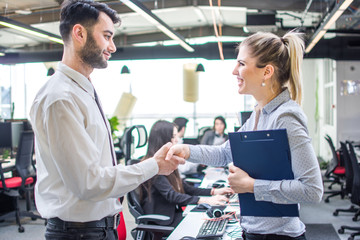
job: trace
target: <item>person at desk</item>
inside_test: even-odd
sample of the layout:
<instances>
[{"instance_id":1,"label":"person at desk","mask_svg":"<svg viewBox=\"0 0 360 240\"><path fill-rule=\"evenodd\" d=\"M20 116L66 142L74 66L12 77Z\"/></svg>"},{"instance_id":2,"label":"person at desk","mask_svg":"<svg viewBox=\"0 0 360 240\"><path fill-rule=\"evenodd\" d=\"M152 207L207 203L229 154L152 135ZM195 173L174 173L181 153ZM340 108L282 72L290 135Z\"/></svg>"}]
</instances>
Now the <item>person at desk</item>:
<instances>
[{"instance_id":1,"label":"person at desk","mask_svg":"<svg viewBox=\"0 0 360 240\"><path fill-rule=\"evenodd\" d=\"M256 200L283 204L286 203L293 204L305 202L319 202L323 194L323 186L318 162L309 138L306 122L306 117L299 105L301 101L301 86L300 73L303 56L304 46L302 34L292 31L280 37L270 33L257 33L246 38L238 47L237 63L233 71L238 83L238 94L250 94L256 99L257 105L249 120L243 125L239 131L249 131L279 129L286 128L290 147L294 180L271 181L251 178L248 174L241 169L230 165L229 184L236 193L254 193ZM297 240L305 240L305 226L298 217L262 217L242 216L240 221L242 226L244 239L249 240L265 239L270 240L296 239ZM207 146L173 145L166 156L170 157L175 154L191 161L205 163L211 165L225 165L232 162L232 157L229 141L220 146Z\"/></svg>"},{"instance_id":2,"label":"person at desk","mask_svg":"<svg viewBox=\"0 0 360 240\"><path fill-rule=\"evenodd\" d=\"M204 136L202 137L201 142L200 144L207 145L220 145L224 143L224 142L228 140L228 135L224 133L224 132L226 128L226 122L223 116L217 116L214 120L213 130L205 132Z\"/></svg>"},{"instance_id":3,"label":"person at desk","mask_svg":"<svg viewBox=\"0 0 360 240\"><path fill-rule=\"evenodd\" d=\"M202 171L205 167L206 166L202 165L196 163L188 162L188 160L185 164L179 165L178 169L180 174L182 178L184 178L188 176L194 178L202 178L203 176ZM173 121L177 128L177 136L178 142L179 144L183 143L183 139L186 131L186 127L189 120L187 118L181 117L176 117Z\"/></svg>"},{"instance_id":4,"label":"person at desk","mask_svg":"<svg viewBox=\"0 0 360 240\"><path fill-rule=\"evenodd\" d=\"M180 178L178 170L175 170L174 172L167 176L158 175L149 180L142 185L141 203L146 215L147 214L161 214L171 217L167 222L160 223L163 225L176 227L183 218L181 207L191 204L207 203L211 205L224 205L228 200L228 198L222 195L234 193L230 188L215 188L205 189L193 187ZM163 120L158 120L152 127L150 132L147 152L144 159L151 158L155 152L165 144L170 141L175 145L177 142L177 129L174 124ZM210 197L199 197L201 196L212 196ZM157 221L156 224L160 224Z\"/></svg>"},{"instance_id":5,"label":"person at desk","mask_svg":"<svg viewBox=\"0 0 360 240\"><path fill-rule=\"evenodd\" d=\"M120 22L116 12L105 4L88 0L68 0L63 2L61 9L60 24L60 31L64 44L64 50L63 57L56 72L37 93L30 112L31 121L35 135L35 140L37 167L37 180L35 188L35 198L37 208L42 217L48 219L45 234L46 239L81 239L117 239L116 229L119 222L118 213L122 210L122 206L118 199L144 182L157 174L170 174L182 161L179 157L166 162L165 157L171 143L167 144L149 159L138 164L129 166L117 165L109 125L90 79L90 75L94 68L107 68L107 62L116 49L113 40L115 29L115 24Z\"/></svg>"}]
</instances>

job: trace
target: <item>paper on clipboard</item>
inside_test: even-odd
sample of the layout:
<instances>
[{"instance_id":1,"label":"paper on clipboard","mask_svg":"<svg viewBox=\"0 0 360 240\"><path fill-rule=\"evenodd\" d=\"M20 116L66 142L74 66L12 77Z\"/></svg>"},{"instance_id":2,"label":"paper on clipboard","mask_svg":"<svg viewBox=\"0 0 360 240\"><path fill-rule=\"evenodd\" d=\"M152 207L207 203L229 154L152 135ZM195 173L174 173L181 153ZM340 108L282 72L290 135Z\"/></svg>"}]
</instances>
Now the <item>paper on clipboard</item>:
<instances>
[{"instance_id":1,"label":"paper on clipboard","mask_svg":"<svg viewBox=\"0 0 360 240\"><path fill-rule=\"evenodd\" d=\"M286 129L278 129L276 130L254 131L229 133L229 138L234 165L240 168L246 172L252 177L256 179L271 180L295 179L291 167L291 158L289 145L287 136ZM241 216L248 216L275 217L294 217L299 216L298 208L298 204L280 204L264 201L256 201L253 193L245 193L243 194L239 194L239 198L241 209Z\"/></svg>"}]
</instances>

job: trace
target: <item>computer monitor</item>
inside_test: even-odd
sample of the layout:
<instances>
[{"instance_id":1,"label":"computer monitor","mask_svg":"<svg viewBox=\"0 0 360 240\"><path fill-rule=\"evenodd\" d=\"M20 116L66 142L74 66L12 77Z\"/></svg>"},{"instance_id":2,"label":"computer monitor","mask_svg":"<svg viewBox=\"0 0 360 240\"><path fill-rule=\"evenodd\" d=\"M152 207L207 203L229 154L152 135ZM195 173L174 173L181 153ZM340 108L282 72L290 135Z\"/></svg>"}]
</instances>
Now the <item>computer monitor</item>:
<instances>
[{"instance_id":1,"label":"computer monitor","mask_svg":"<svg viewBox=\"0 0 360 240\"><path fill-rule=\"evenodd\" d=\"M12 133L11 122L0 122L0 148L12 148Z\"/></svg>"},{"instance_id":2,"label":"computer monitor","mask_svg":"<svg viewBox=\"0 0 360 240\"><path fill-rule=\"evenodd\" d=\"M239 122L242 125L240 126L244 125L244 124L251 115L252 113L252 111L241 111L238 116Z\"/></svg>"},{"instance_id":3,"label":"computer monitor","mask_svg":"<svg viewBox=\"0 0 360 240\"><path fill-rule=\"evenodd\" d=\"M21 122L11 122L11 132L12 146L13 150L17 149L20 140L21 134L24 130L24 122L20 121Z\"/></svg>"}]
</instances>

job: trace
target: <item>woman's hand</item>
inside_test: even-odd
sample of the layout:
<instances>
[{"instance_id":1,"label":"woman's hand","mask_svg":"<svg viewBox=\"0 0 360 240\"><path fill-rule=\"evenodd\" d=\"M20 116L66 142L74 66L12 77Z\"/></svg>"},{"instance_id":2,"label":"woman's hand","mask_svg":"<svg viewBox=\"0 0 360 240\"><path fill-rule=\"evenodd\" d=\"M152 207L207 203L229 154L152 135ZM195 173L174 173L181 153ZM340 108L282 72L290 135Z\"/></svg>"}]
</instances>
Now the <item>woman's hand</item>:
<instances>
[{"instance_id":1,"label":"woman's hand","mask_svg":"<svg viewBox=\"0 0 360 240\"><path fill-rule=\"evenodd\" d=\"M254 191L254 185L255 179L251 178L246 172L239 168L232 165L229 166L229 171L230 173L228 177L228 181L231 188L237 193L249 193L247 192L253 193Z\"/></svg>"},{"instance_id":2,"label":"woman's hand","mask_svg":"<svg viewBox=\"0 0 360 240\"><path fill-rule=\"evenodd\" d=\"M200 197L198 204L202 203L206 203L210 205L224 205L228 202L228 198L222 195L215 195L211 197Z\"/></svg>"},{"instance_id":3,"label":"woman's hand","mask_svg":"<svg viewBox=\"0 0 360 240\"><path fill-rule=\"evenodd\" d=\"M174 144L167 153L166 158L164 159L169 160L175 155L186 160L187 159L190 157L190 150L188 145L186 144Z\"/></svg>"},{"instance_id":4,"label":"woman's hand","mask_svg":"<svg viewBox=\"0 0 360 240\"><path fill-rule=\"evenodd\" d=\"M234 194L234 190L228 187L223 187L225 188L215 188L213 192L213 195L230 195Z\"/></svg>"}]
</instances>

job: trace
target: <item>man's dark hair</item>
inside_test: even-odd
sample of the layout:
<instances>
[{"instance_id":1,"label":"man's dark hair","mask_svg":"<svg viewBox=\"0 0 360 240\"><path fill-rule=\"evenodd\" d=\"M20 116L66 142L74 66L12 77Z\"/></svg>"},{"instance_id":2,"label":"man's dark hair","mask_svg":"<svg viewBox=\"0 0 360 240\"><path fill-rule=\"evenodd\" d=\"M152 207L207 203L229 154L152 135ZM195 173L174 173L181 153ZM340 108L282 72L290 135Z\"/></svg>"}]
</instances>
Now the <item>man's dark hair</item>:
<instances>
[{"instance_id":1,"label":"man's dark hair","mask_svg":"<svg viewBox=\"0 0 360 240\"><path fill-rule=\"evenodd\" d=\"M182 128L186 127L186 125L188 121L189 120L183 117L178 117L174 119L173 123L175 123L178 129L179 132Z\"/></svg>"},{"instance_id":2,"label":"man's dark hair","mask_svg":"<svg viewBox=\"0 0 360 240\"><path fill-rule=\"evenodd\" d=\"M95 2L92 0L65 0L62 5L60 16L60 33L64 42L68 41L70 37L70 33L74 25L79 24L83 25L85 28L90 29L95 25L98 19L100 12L103 12L108 15L114 24L120 23L120 19L117 15L116 11L110 8L104 3Z\"/></svg>"}]
</instances>

